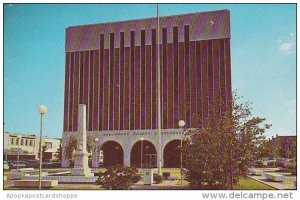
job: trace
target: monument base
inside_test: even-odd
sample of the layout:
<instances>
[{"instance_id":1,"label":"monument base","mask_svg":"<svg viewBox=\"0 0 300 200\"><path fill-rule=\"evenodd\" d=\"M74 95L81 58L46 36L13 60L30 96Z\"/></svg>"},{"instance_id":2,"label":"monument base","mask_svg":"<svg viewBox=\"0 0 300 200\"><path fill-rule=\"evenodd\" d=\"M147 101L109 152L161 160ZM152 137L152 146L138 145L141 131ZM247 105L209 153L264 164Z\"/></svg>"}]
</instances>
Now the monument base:
<instances>
[{"instance_id":1,"label":"monument base","mask_svg":"<svg viewBox=\"0 0 300 200\"><path fill-rule=\"evenodd\" d=\"M89 154L86 152L81 151L77 151L76 153L75 151L75 158L74 167L71 172L71 175L74 176L80 176L89 177L93 177L94 175L95 174L91 173L91 170L88 165L88 158Z\"/></svg>"},{"instance_id":2,"label":"monument base","mask_svg":"<svg viewBox=\"0 0 300 200\"><path fill-rule=\"evenodd\" d=\"M90 168L73 168L71 172L72 176L80 176L89 177L93 177L94 175L94 173L92 173Z\"/></svg>"}]
</instances>

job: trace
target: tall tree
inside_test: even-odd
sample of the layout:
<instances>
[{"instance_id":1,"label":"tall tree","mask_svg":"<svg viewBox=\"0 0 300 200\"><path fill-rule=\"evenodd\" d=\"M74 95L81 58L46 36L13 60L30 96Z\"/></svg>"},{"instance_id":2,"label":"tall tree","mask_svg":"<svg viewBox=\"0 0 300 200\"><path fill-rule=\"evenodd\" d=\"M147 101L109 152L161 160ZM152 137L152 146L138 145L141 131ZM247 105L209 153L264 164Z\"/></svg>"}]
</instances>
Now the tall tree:
<instances>
[{"instance_id":1,"label":"tall tree","mask_svg":"<svg viewBox=\"0 0 300 200\"><path fill-rule=\"evenodd\" d=\"M222 189L233 188L240 176L245 176L251 161L255 156L255 150L259 142L262 138L265 128L269 128L269 124L264 126L261 124L266 120L263 118L253 117L251 113L251 103L237 103L240 98L239 98L234 94L231 100L231 104L225 104L222 100L218 99L210 108L208 118L204 121L199 121L199 124L204 124L191 135L190 143L185 147L184 152L186 156L186 162L187 169L186 176L190 184L194 188L200 188L213 189L217 188ZM197 119L202 119L200 115Z\"/></svg>"}]
</instances>

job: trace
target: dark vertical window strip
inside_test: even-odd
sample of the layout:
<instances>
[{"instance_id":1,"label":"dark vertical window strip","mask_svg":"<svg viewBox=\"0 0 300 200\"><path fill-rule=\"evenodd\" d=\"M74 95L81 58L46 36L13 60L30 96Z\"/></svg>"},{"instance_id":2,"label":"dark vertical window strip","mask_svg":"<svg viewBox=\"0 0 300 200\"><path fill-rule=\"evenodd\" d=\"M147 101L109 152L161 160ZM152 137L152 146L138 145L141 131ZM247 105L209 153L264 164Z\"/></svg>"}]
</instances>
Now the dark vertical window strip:
<instances>
[{"instance_id":1,"label":"dark vertical window strip","mask_svg":"<svg viewBox=\"0 0 300 200\"><path fill-rule=\"evenodd\" d=\"M167 65L167 30L166 28L162 28L162 58L163 56L162 63L162 69L161 69L163 73L162 74L163 85L162 90L162 108L163 120L162 125L163 129L167 129L167 106L168 108L167 103L168 97L167 93L168 93L167 87L168 89L167 82L167 75L168 71L167 70L168 66Z\"/></svg>"},{"instance_id":2,"label":"dark vertical window strip","mask_svg":"<svg viewBox=\"0 0 300 200\"><path fill-rule=\"evenodd\" d=\"M173 48L174 56L173 55L174 62L173 60L174 68L174 127L177 127L178 125L179 118L178 117L179 113L178 108L179 110L178 99L178 27L173 27L173 44L174 44Z\"/></svg>"},{"instance_id":3,"label":"dark vertical window strip","mask_svg":"<svg viewBox=\"0 0 300 200\"><path fill-rule=\"evenodd\" d=\"M87 66L89 63L89 57L88 59L89 52L87 51L82 51L84 52L80 52L80 62L78 63L80 68L79 69L80 77L79 75L79 80L77 79L79 82L80 86L79 87L80 89L79 94L79 103L87 105L86 106L87 112L88 114L88 95L89 75L89 66ZM78 109L78 104L77 106L77 111ZM88 116L87 117L88 119ZM87 125L88 127L88 124Z\"/></svg>"},{"instance_id":4,"label":"dark vertical window strip","mask_svg":"<svg viewBox=\"0 0 300 200\"><path fill-rule=\"evenodd\" d=\"M79 82L80 84L79 77L79 69L80 57L79 59L80 52L75 52L74 72L74 90L73 97L74 95L73 110L73 128L76 132L77 131L78 121L78 113L79 95Z\"/></svg>"},{"instance_id":5,"label":"dark vertical window strip","mask_svg":"<svg viewBox=\"0 0 300 200\"><path fill-rule=\"evenodd\" d=\"M212 40L209 40L208 43L208 92L209 102L208 100L209 104L208 106L209 110L209 114L211 114L211 109L213 105L213 79L214 81L213 76L213 70L212 61L213 57L212 48L213 50L212 44Z\"/></svg>"},{"instance_id":6,"label":"dark vertical window strip","mask_svg":"<svg viewBox=\"0 0 300 200\"><path fill-rule=\"evenodd\" d=\"M184 27L184 34L185 56L184 60L185 70L185 81L186 85L185 89L186 107L186 126L189 127L190 127L191 123L191 119L190 114L191 111L190 106L190 77L189 72L190 74L189 65L190 58L189 45L189 27L190 26L186 25Z\"/></svg>"},{"instance_id":7,"label":"dark vertical window strip","mask_svg":"<svg viewBox=\"0 0 300 200\"><path fill-rule=\"evenodd\" d=\"M126 130L129 130L130 128L130 79L130 47L124 47L124 85L125 83L124 90L124 103L123 105L124 109L124 114L123 112L124 119L123 117L124 124L123 128Z\"/></svg>"},{"instance_id":8,"label":"dark vertical window strip","mask_svg":"<svg viewBox=\"0 0 300 200\"><path fill-rule=\"evenodd\" d=\"M103 130L110 130L108 129L109 123L109 85L109 48L103 50L103 88L103 122L102 127L103 125Z\"/></svg>"},{"instance_id":9,"label":"dark vertical window strip","mask_svg":"<svg viewBox=\"0 0 300 200\"><path fill-rule=\"evenodd\" d=\"M152 82L151 73L151 45L146 45L145 50L145 89L145 129L151 129L151 103L152 105L151 96L151 90L152 92L151 85L151 80Z\"/></svg>"},{"instance_id":10,"label":"dark vertical window strip","mask_svg":"<svg viewBox=\"0 0 300 200\"><path fill-rule=\"evenodd\" d=\"M113 130L114 120L114 106L113 108L114 102L113 96L114 94L114 33L110 33L110 52L109 61L110 59L109 65L109 69L110 89L109 88L110 92L109 111L109 130Z\"/></svg>"},{"instance_id":11,"label":"dark vertical window strip","mask_svg":"<svg viewBox=\"0 0 300 200\"><path fill-rule=\"evenodd\" d=\"M226 109L232 109L232 91L231 74L231 57L230 42L230 38L226 38L225 40L224 38L224 45L225 51L224 49L225 67L225 84L226 102Z\"/></svg>"},{"instance_id":12,"label":"dark vertical window strip","mask_svg":"<svg viewBox=\"0 0 300 200\"><path fill-rule=\"evenodd\" d=\"M86 106L86 111L88 114L88 106L89 92L88 94L89 90L89 69L90 71L89 66L89 53L90 53L89 51L85 51L84 54L84 70L83 68L84 73L84 77L83 81L84 79L83 92L83 104L87 105ZM88 115L86 116L87 118L88 120ZM88 124L87 125L88 127Z\"/></svg>"},{"instance_id":13,"label":"dark vertical window strip","mask_svg":"<svg viewBox=\"0 0 300 200\"><path fill-rule=\"evenodd\" d=\"M100 85L99 90L99 122L98 126L100 127L97 129L101 131L103 129L102 126L103 107L103 97L104 89L103 85L104 77L103 79L104 57L104 36L102 33L100 36L100 48L99 63L100 67L99 74Z\"/></svg>"},{"instance_id":14,"label":"dark vertical window strip","mask_svg":"<svg viewBox=\"0 0 300 200\"><path fill-rule=\"evenodd\" d=\"M74 84L74 70L75 62L74 64L75 58L75 53L73 52L72 51L71 55L70 70L71 68L70 81L70 94L69 111L69 131L73 131L73 122L72 124L73 120L72 120L73 118L73 102L74 86L73 88Z\"/></svg>"},{"instance_id":15,"label":"dark vertical window strip","mask_svg":"<svg viewBox=\"0 0 300 200\"><path fill-rule=\"evenodd\" d=\"M157 96L156 91L156 64L157 66L156 57L157 54L156 49L156 29L152 29L152 55L151 59L152 69L152 117L152 129L156 129L157 127L157 121L156 110L157 104L156 100Z\"/></svg>"},{"instance_id":16,"label":"dark vertical window strip","mask_svg":"<svg viewBox=\"0 0 300 200\"><path fill-rule=\"evenodd\" d=\"M79 85L80 83L79 98L79 103L82 104L83 104L83 100L84 92L83 87L84 89L83 85L84 81L84 73L83 75L84 71L84 52L80 52L80 73L79 71L80 75L80 81Z\"/></svg>"},{"instance_id":17,"label":"dark vertical window strip","mask_svg":"<svg viewBox=\"0 0 300 200\"><path fill-rule=\"evenodd\" d=\"M197 41L196 44L196 75L197 73L196 78L196 95L197 103L196 108L197 106L197 113L199 117L200 115L202 119L203 116L202 115L202 96L201 92L202 84L202 75L201 70L202 72L202 67L200 63L201 54L200 49L200 41ZM201 120L197 122L201 123L198 125L202 126L202 120Z\"/></svg>"},{"instance_id":18,"label":"dark vertical window strip","mask_svg":"<svg viewBox=\"0 0 300 200\"><path fill-rule=\"evenodd\" d=\"M120 64L119 58L120 54L120 48L115 48L114 51L114 68L113 66L114 73L113 90L114 90L113 101L114 105L113 112L114 120L113 124L114 126L113 130L120 130L119 127L119 120L120 114L119 110L120 100L119 102L120 96L120 68L119 64Z\"/></svg>"},{"instance_id":19,"label":"dark vertical window strip","mask_svg":"<svg viewBox=\"0 0 300 200\"><path fill-rule=\"evenodd\" d=\"M208 42L205 40L202 41L200 41L200 50L201 58L200 62L201 64L201 68L202 78L201 76L202 81L201 85L202 97L202 109L203 107L202 115L201 119L204 125L208 115L208 110L209 106L208 101L208 63Z\"/></svg>"},{"instance_id":20,"label":"dark vertical window strip","mask_svg":"<svg viewBox=\"0 0 300 200\"><path fill-rule=\"evenodd\" d=\"M92 51L90 51L90 56L89 61L90 59L89 65L90 71L89 78L90 76L89 93L89 105L88 114L89 118L88 123L88 130L92 131L93 129L92 124L93 126L93 99L94 93L93 95L94 77L94 52Z\"/></svg>"},{"instance_id":21,"label":"dark vertical window strip","mask_svg":"<svg viewBox=\"0 0 300 200\"><path fill-rule=\"evenodd\" d=\"M135 97L134 95L135 100L134 104L135 112L134 110L135 118L134 126L137 131L138 128L139 130L141 126L140 122L141 116L141 79L141 66L140 59L141 47L139 46L135 46L135 58L134 56L135 62Z\"/></svg>"},{"instance_id":22,"label":"dark vertical window strip","mask_svg":"<svg viewBox=\"0 0 300 200\"><path fill-rule=\"evenodd\" d=\"M224 104L226 100L225 93L225 66L224 51L225 47L224 49L224 40L222 40L224 39L220 40L220 80L221 94L221 98L223 102ZM223 111L224 111L223 107L222 110Z\"/></svg>"},{"instance_id":23,"label":"dark vertical window strip","mask_svg":"<svg viewBox=\"0 0 300 200\"><path fill-rule=\"evenodd\" d=\"M124 67L124 32L121 32L120 35L120 111L119 109L120 115L120 130L122 130L124 129L123 122L123 118L124 108L123 104L124 100L124 88L125 84L124 79L125 72ZM127 81L129 81L128 79Z\"/></svg>"},{"instance_id":24,"label":"dark vertical window strip","mask_svg":"<svg viewBox=\"0 0 300 200\"><path fill-rule=\"evenodd\" d=\"M68 125L69 109L69 99L70 93L69 95L70 87L70 69L69 65L70 61L70 53L66 53L65 74L65 91L64 98L64 131L68 131L69 129Z\"/></svg>"},{"instance_id":25,"label":"dark vertical window strip","mask_svg":"<svg viewBox=\"0 0 300 200\"><path fill-rule=\"evenodd\" d=\"M94 60L93 58L94 66L94 72L93 95L93 116L93 131L98 131L99 125L99 88L100 83L99 74L100 76L99 69L99 50L94 50Z\"/></svg>"},{"instance_id":26,"label":"dark vertical window strip","mask_svg":"<svg viewBox=\"0 0 300 200\"><path fill-rule=\"evenodd\" d=\"M141 30L141 65L141 78L140 76L141 83L141 129L145 129L145 119L146 115L145 106L145 93L146 95L145 88L145 83L146 79L145 74L145 30Z\"/></svg>"},{"instance_id":27,"label":"dark vertical window strip","mask_svg":"<svg viewBox=\"0 0 300 200\"><path fill-rule=\"evenodd\" d=\"M135 58L134 54L135 44L135 40L134 31L131 31L130 34L130 64L131 68L130 73L130 129L134 129L134 121L135 123L134 115L135 109L134 99L135 95L134 91L135 83L134 85L135 80L134 77L135 77L134 73L135 71L134 58Z\"/></svg>"}]
</instances>

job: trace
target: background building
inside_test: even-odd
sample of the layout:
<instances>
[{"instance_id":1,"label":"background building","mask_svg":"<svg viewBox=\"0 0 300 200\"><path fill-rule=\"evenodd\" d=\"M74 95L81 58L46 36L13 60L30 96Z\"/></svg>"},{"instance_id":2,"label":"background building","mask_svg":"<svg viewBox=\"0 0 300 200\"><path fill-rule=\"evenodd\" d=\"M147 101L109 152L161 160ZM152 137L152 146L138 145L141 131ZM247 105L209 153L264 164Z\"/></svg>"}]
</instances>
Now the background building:
<instances>
[{"instance_id":1,"label":"background building","mask_svg":"<svg viewBox=\"0 0 300 200\"><path fill-rule=\"evenodd\" d=\"M272 139L270 139L270 142L273 148L277 148L278 149L279 157L284 158L290 158L290 156L292 149L290 148L295 148L294 150L296 153L296 145L297 137L296 135L284 136L280 136L276 134L276 137L272 136Z\"/></svg>"},{"instance_id":2,"label":"background building","mask_svg":"<svg viewBox=\"0 0 300 200\"><path fill-rule=\"evenodd\" d=\"M15 161L17 160L18 151L19 152L20 160L31 160L38 159L39 153L38 155L39 149L39 140L41 139L34 134L27 134L15 133L5 132L4 135L4 160L8 160ZM44 155L44 159L55 159L54 155L57 151L61 143L61 139L51 138L44 137L42 141L42 146L46 146L47 150L46 150ZM20 137L18 140L18 136Z\"/></svg>"},{"instance_id":3,"label":"background building","mask_svg":"<svg viewBox=\"0 0 300 200\"><path fill-rule=\"evenodd\" d=\"M186 128L198 128L205 120L209 114L209 108L217 98L221 98L227 103L231 94L230 34L230 18L228 10L215 11L172 16L160 17L159 42L161 71L157 72L157 19L154 18L68 27L66 31L66 56L63 145L65 147L69 137L77 133L78 105L84 103L87 107L87 127L88 135L99 138L96 146L103 151L104 166L117 163L136 166L140 166L141 160L141 148L143 148L143 162L155 166L162 156L163 166L174 166L179 164L178 147L183 132L178 128L178 121L183 119L186 123ZM162 125L161 147L159 147L157 129L157 73L161 73L161 103ZM93 166L98 166L100 156L94 153ZM64 158L62 166L68 166L68 159ZM202 119L193 116L200 114Z\"/></svg>"},{"instance_id":4,"label":"background building","mask_svg":"<svg viewBox=\"0 0 300 200\"><path fill-rule=\"evenodd\" d=\"M38 157L37 156L37 152L38 152L36 145L36 136L33 134L25 134L15 133L5 132L4 135L4 160L12 160L16 161L17 159L18 152L19 152L20 160L33 160ZM18 140L18 136L20 137Z\"/></svg>"}]
</instances>

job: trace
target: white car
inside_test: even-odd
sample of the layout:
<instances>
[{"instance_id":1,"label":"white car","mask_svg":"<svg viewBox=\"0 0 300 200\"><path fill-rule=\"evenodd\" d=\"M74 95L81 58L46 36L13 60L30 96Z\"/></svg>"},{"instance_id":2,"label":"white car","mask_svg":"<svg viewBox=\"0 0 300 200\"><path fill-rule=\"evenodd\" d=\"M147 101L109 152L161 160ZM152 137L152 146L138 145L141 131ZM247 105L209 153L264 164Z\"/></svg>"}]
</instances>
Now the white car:
<instances>
[{"instance_id":1,"label":"white car","mask_svg":"<svg viewBox=\"0 0 300 200\"><path fill-rule=\"evenodd\" d=\"M9 170L9 166L7 161L5 161L4 160L3 165L4 170Z\"/></svg>"}]
</instances>

